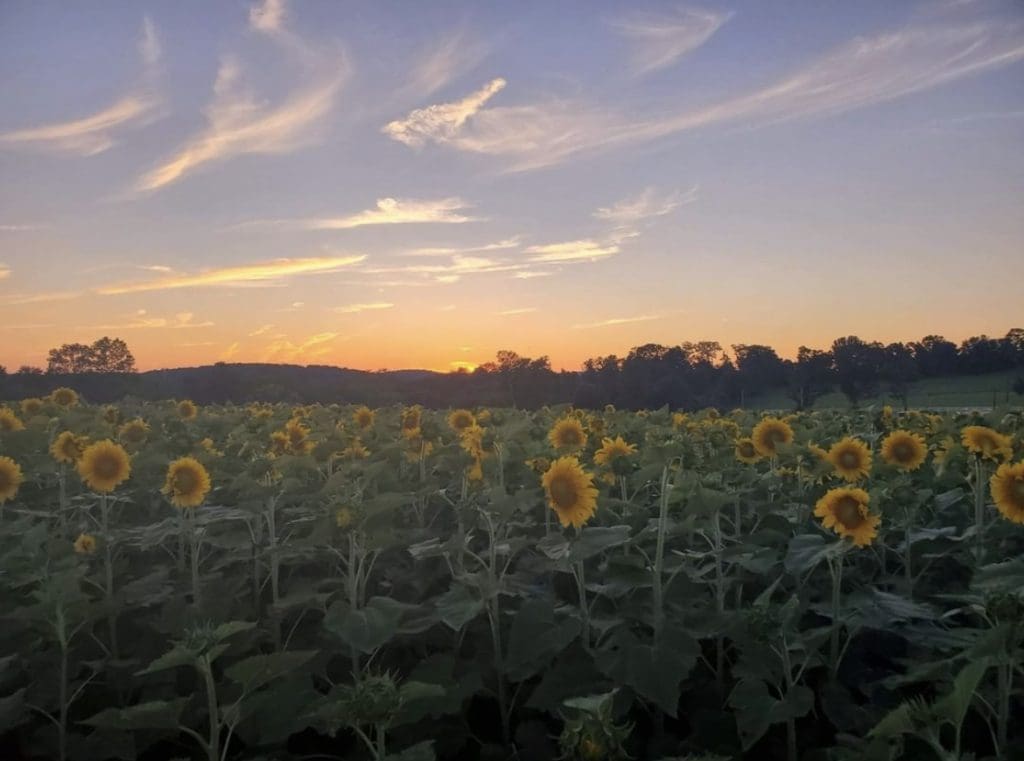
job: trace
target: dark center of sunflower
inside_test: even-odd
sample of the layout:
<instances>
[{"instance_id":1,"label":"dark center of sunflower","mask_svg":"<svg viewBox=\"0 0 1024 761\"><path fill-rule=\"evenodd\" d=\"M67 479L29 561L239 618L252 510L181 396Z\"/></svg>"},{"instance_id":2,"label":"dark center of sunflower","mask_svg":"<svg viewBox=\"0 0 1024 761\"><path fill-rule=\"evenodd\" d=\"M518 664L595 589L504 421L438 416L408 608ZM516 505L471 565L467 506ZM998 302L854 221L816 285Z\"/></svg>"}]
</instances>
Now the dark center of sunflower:
<instances>
[{"instance_id":1,"label":"dark center of sunflower","mask_svg":"<svg viewBox=\"0 0 1024 761\"><path fill-rule=\"evenodd\" d=\"M907 442L899 442L894 446L893 451L894 456L897 461L902 462L910 461L913 457L913 448Z\"/></svg>"},{"instance_id":2,"label":"dark center of sunflower","mask_svg":"<svg viewBox=\"0 0 1024 761\"><path fill-rule=\"evenodd\" d=\"M855 451L844 451L840 456L840 462L844 468L855 468L859 466L860 459Z\"/></svg>"},{"instance_id":3,"label":"dark center of sunflower","mask_svg":"<svg viewBox=\"0 0 1024 761\"><path fill-rule=\"evenodd\" d=\"M1015 477L1012 487L1012 492L1017 499L1024 501L1024 478L1020 477Z\"/></svg>"},{"instance_id":4,"label":"dark center of sunflower","mask_svg":"<svg viewBox=\"0 0 1024 761\"><path fill-rule=\"evenodd\" d=\"M564 509L572 506L576 500L576 489L571 479L564 476L556 476L550 481L549 488L552 502L557 506Z\"/></svg>"},{"instance_id":5,"label":"dark center of sunflower","mask_svg":"<svg viewBox=\"0 0 1024 761\"><path fill-rule=\"evenodd\" d=\"M0 493L1 493L9 489L13 484L13 479L6 469L0 469Z\"/></svg>"},{"instance_id":6,"label":"dark center of sunflower","mask_svg":"<svg viewBox=\"0 0 1024 761\"><path fill-rule=\"evenodd\" d=\"M114 455L110 454L100 455L95 461L93 469L97 476L102 479L110 479L114 478L119 474L121 463L119 459Z\"/></svg>"},{"instance_id":7,"label":"dark center of sunflower","mask_svg":"<svg viewBox=\"0 0 1024 761\"><path fill-rule=\"evenodd\" d=\"M742 442L740 445L740 452L743 457L753 457L755 454L755 450L753 444L750 442Z\"/></svg>"},{"instance_id":8,"label":"dark center of sunflower","mask_svg":"<svg viewBox=\"0 0 1024 761\"><path fill-rule=\"evenodd\" d=\"M835 515L838 521L844 525L847 529L856 529L863 521L863 517L861 513L861 505L856 499L850 496L844 496L838 502L835 508Z\"/></svg>"},{"instance_id":9,"label":"dark center of sunflower","mask_svg":"<svg viewBox=\"0 0 1024 761\"><path fill-rule=\"evenodd\" d=\"M175 475L173 481L175 493L186 494L193 492L198 485L198 479L196 473L190 469L181 469Z\"/></svg>"},{"instance_id":10,"label":"dark center of sunflower","mask_svg":"<svg viewBox=\"0 0 1024 761\"><path fill-rule=\"evenodd\" d=\"M566 428L562 430L560 437L561 445L564 447L578 446L581 442L581 436L579 430L575 428Z\"/></svg>"}]
</instances>

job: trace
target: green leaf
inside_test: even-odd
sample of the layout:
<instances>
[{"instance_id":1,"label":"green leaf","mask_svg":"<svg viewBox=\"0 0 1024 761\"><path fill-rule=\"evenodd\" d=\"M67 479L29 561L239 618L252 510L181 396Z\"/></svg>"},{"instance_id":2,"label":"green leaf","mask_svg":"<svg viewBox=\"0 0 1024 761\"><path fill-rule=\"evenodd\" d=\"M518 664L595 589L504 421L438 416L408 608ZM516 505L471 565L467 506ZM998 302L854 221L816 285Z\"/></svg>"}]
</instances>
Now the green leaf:
<instances>
[{"instance_id":1,"label":"green leaf","mask_svg":"<svg viewBox=\"0 0 1024 761\"><path fill-rule=\"evenodd\" d=\"M669 715L676 715L680 691L680 682L689 674L699 653L699 646L690 636L682 632L665 632L662 645L658 647L642 643L626 630L620 630L609 638L608 643L594 655L600 670L619 683L631 687L640 695L654 703Z\"/></svg>"},{"instance_id":2,"label":"green leaf","mask_svg":"<svg viewBox=\"0 0 1024 761\"><path fill-rule=\"evenodd\" d=\"M25 688L22 688L7 696L0 697L0 734L8 732L18 726L21 722L25 709L24 702Z\"/></svg>"},{"instance_id":3,"label":"green leaf","mask_svg":"<svg viewBox=\"0 0 1024 761\"><path fill-rule=\"evenodd\" d=\"M935 715L948 721L956 727L962 726L965 717L980 682L988 668L989 664L987 660L970 661L958 674L954 680L951 692L936 701L933 706L933 711Z\"/></svg>"},{"instance_id":4,"label":"green leaf","mask_svg":"<svg viewBox=\"0 0 1024 761\"><path fill-rule=\"evenodd\" d=\"M180 698L172 701L157 700L135 705L127 708L108 708L79 723L100 728L120 730L161 729L177 729L181 713L189 698Z\"/></svg>"},{"instance_id":5,"label":"green leaf","mask_svg":"<svg viewBox=\"0 0 1024 761\"><path fill-rule=\"evenodd\" d=\"M436 757L433 747L434 740L431 740L418 743L404 750L397 754L390 754L383 759L383 761L435 761Z\"/></svg>"},{"instance_id":6,"label":"green leaf","mask_svg":"<svg viewBox=\"0 0 1024 761\"><path fill-rule=\"evenodd\" d=\"M373 597L363 609L351 609L344 603L336 603L329 608L323 622L327 629L340 637L344 642L360 652L368 654L372 653L398 633L400 620L406 607L387 598Z\"/></svg>"},{"instance_id":7,"label":"green leaf","mask_svg":"<svg viewBox=\"0 0 1024 761\"><path fill-rule=\"evenodd\" d=\"M464 585L453 582L448 591L437 599L436 607L442 621L453 630L458 631L471 621L483 610L484 604L483 600L476 596Z\"/></svg>"},{"instance_id":8,"label":"green leaf","mask_svg":"<svg viewBox=\"0 0 1024 761\"><path fill-rule=\"evenodd\" d=\"M317 655L317 651L288 651L284 652L257 655L242 660L225 669L225 677L241 685L244 692L253 692L266 684L279 678L292 675L294 671Z\"/></svg>"},{"instance_id":9,"label":"green leaf","mask_svg":"<svg viewBox=\"0 0 1024 761\"><path fill-rule=\"evenodd\" d=\"M583 561L613 547L619 546L630 540L630 527L626 525L619 525L610 527L587 527L582 530L577 538L570 542L569 561L574 562Z\"/></svg>"},{"instance_id":10,"label":"green leaf","mask_svg":"<svg viewBox=\"0 0 1024 761\"><path fill-rule=\"evenodd\" d=\"M557 617L550 600L536 599L524 603L513 619L510 632L506 665L509 677L514 681L522 681L536 674L553 658L565 649L579 634L580 624L577 618L568 616Z\"/></svg>"},{"instance_id":11,"label":"green leaf","mask_svg":"<svg viewBox=\"0 0 1024 761\"><path fill-rule=\"evenodd\" d=\"M192 666L195 662L195 655L190 651L180 646L175 646L172 650L160 656L152 662L143 670L136 672L136 676L140 676L154 673L182 666Z\"/></svg>"},{"instance_id":12,"label":"green leaf","mask_svg":"<svg viewBox=\"0 0 1024 761\"><path fill-rule=\"evenodd\" d=\"M800 684L790 688L781 700L771 694L767 684L759 679L743 679L736 685L730 697L730 703L736 710L737 724L744 750L749 750L767 731L771 725L804 716L814 707L814 692Z\"/></svg>"},{"instance_id":13,"label":"green leaf","mask_svg":"<svg viewBox=\"0 0 1024 761\"><path fill-rule=\"evenodd\" d=\"M825 539L820 534L805 534L794 537L789 543L784 565L787 572L798 575L809 570L828 557L840 554L845 550L843 542L837 541L826 543Z\"/></svg>"}]
</instances>

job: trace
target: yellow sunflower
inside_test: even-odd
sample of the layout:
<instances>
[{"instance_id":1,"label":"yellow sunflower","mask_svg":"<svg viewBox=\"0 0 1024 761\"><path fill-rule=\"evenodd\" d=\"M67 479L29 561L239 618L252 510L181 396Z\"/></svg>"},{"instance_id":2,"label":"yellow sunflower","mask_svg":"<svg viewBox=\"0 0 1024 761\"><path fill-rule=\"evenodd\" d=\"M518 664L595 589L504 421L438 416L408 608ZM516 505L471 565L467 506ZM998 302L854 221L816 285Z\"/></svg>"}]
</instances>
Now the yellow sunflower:
<instances>
[{"instance_id":1,"label":"yellow sunflower","mask_svg":"<svg viewBox=\"0 0 1024 761\"><path fill-rule=\"evenodd\" d=\"M480 410L476 416L478 423L483 424L491 421L492 416L491 411L487 409L482 409L484 410Z\"/></svg>"},{"instance_id":2,"label":"yellow sunflower","mask_svg":"<svg viewBox=\"0 0 1024 761\"><path fill-rule=\"evenodd\" d=\"M602 446L594 455L594 461L597 465L606 466L613 466L615 462L628 457L636 453L637 449L635 445L627 443L621 436L617 436L614 440L610 438L604 438L602 441Z\"/></svg>"},{"instance_id":3,"label":"yellow sunflower","mask_svg":"<svg viewBox=\"0 0 1024 761\"><path fill-rule=\"evenodd\" d=\"M420 435L421 415L421 411L419 407L413 407L403 410L401 417L401 427L403 436L410 439L416 438Z\"/></svg>"},{"instance_id":4,"label":"yellow sunflower","mask_svg":"<svg viewBox=\"0 0 1024 761\"><path fill-rule=\"evenodd\" d=\"M145 441L149 432L149 426L144 420L137 418L127 422L120 427L118 434L119 439L123 442L134 445L139 445Z\"/></svg>"},{"instance_id":5,"label":"yellow sunflower","mask_svg":"<svg viewBox=\"0 0 1024 761\"><path fill-rule=\"evenodd\" d=\"M25 417L31 417L40 413L44 405L43 400L38 398L26 398L21 401L20 406L22 413Z\"/></svg>"},{"instance_id":6,"label":"yellow sunflower","mask_svg":"<svg viewBox=\"0 0 1024 761\"><path fill-rule=\"evenodd\" d=\"M347 529L352 525L355 519L355 515L352 509L346 506L342 506L335 511L335 522L338 528Z\"/></svg>"},{"instance_id":7,"label":"yellow sunflower","mask_svg":"<svg viewBox=\"0 0 1024 761\"><path fill-rule=\"evenodd\" d=\"M755 426L752 432L751 438L757 452L764 457L773 457L777 454L779 445L788 444L792 442L794 438L793 430L787 422L773 417L766 417Z\"/></svg>"},{"instance_id":8,"label":"yellow sunflower","mask_svg":"<svg viewBox=\"0 0 1024 761\"><path fill-rule=\"evenodd\" d=\"M575 457L563 457L554 461L542 477L542 481L550 507L557 515L563 527L572 526L580 529L595 514L598 491L593 485L592 476L584 471Z\"/></svg>"},{"instance_id":9,"label":"yellow sunflower","mask_svg":"<svg viewBox=\"0 0 1024 761\"><path fill-rule=\"evenodd\" d=\"M342 457L349 459L366 459L370 454L369 450L363 445L360 439L356 438L342 451Z\"/></svg>"},{"instance_id":10,"label":"yellow sunflower","mask_svg":"<svg viewBox=\"0 0 1024 761\"><path fill-rule=\"evenodd\" d=\"M77 538L73 544L74 551L78 554L88 555L95 553L97 546L97 542L94 536L82 532Z\"/></svg>"},{"instance_id":11,"label":"yellow sunflower","mask_svg":"<svg viewBox=\"0 0 1024 761\"><path fill-rule=\"evenodd\" d=\"M171 503L178 508L195 508L201 505L211 487L210 477L205 467L198 461L191 457L183 457L174 461L169 465L164 486L162 492L168 496Z\"/></svg>"},{"instance_id":12,"label":"yellow sunflower","mask_svg":"<svg viewBox=\"0 0 1024 761\"><path fill-rule=\"evenodd\" d=\"M983 426L967 426L961 432L963 446L970 452L984 458L996 461L1005 461L1012 457L1012 438L1002 434L990 428Z\"/></svg>"},{"instance_id":13,"label":"yellow sunflower","mask_svg":"<svg viewBox=\"0 0 1024 761\"><path fill-rule=\"evenodd\" d=\"M735 445L735 455L736 459L743 463L750 464L758 462L761 458L754 444L753 440L749 437L743 437L736 440Z\"/></svg>"},{"instance_id":14,"label":"yellow sunflower","mask_svg":"<svg viewBox=\"0 0 1024 761\"><path fill-rule=\"evenodd\" d=\"M24 430L24 425L20 419L15 415L13 411L6 407L0 407L0 432L10 432Z\"/></svg>"},{"instance_id":15,"label":"yellow sunflower","mask_svg":"<svg viewBox=\"0 0 1024 761\"><path fill-rule=\"evenodd\" d=\"M672 426L678 430L683 430L688 422L688 415L685 413L676 412L672 414Z\"/></svg>"},{"instance_id":16,"label":"yellow sunflower","mask_svg":"<svg viewBox=\"0 0 1024 761\"><path fill-rule=\"evenodd\" d=\"M360 429L365 430L369 428L374 424L375 412L366 406L360 406L353 412L353 420Z\"/></svg>"},{"instance_id":17,"label":"yellow sunflower","mask_svg":"<svg viewBox=\"0 0 1024 761\"><path fill-rule=\"evenodd\" d=\"M905 471L912 471L918 469L924 462L927 456L927 447L923 438L919 435L900 429L892 432L883 440L881 447L882 458L887 463Z\"/></svg>"},{"instance_id":18,"label":"yellow sunflower","mask_svg":"<svg viewBox=\"0 0 1024 761\"><path fill-rule=\"evenodd\" d=\"M120 422L121 416L121 411L114 405L108 405L103 408L102 415L104 420L111 425L116 425Z\"/></svg>"},{"instance_id":19,"label":"yellow sunflower","mask_svg":"<svg viewBox=\"0 0 1024 761\"><path fill-rule=\"evenodd\" d=\"M536 473L539 475L545 473L550 467L550 460L545 457L536 457L524 461L524 464L531 468Z\"/></svg>"},{"instance_id":20,"label":"yellow sunflower","mask_svg":"<svg viewBox=\"0 0 1024 761\"><path fill-rule=\"evenodd\" d=\"M282 431L275 431L270 434L271 444L269 452L276 457L288 453L289 449L289 439L286 433Z\"/></svg>"},{"instance_id":21,"label":"yellow sunflower","mask_svg":"<svg viewBox=\"0 0 1024 761\"><path fill-rule=\"evenodd\" d=\"M869 509L869 495L863 489L848 487L840 487L829 490L815 505L814 515L822 519L823 526L833 530L842 537L849 537L857 547L869 546L877 535L877 528L881 520L880 516L872 515Z\"/></svg>"},{"instance_id":22,"label":"yellow sunflower","mask_svg":"<svg viewBox=\"0 0 1024 761\"><path fill-rule=\"evenodd\" d=\"M121 483L129 477L131 470L129 455L121 446L109 440L104 440L88 445L77 462L77 469L83 481L94 491L100 493L110 493Z\"/></svg>"},{"instance_id":23,"label":"yellow sunflower","mask_svg":"<svg viewBox=\"0 0 1024 761\"><path fill-rule=\"evenodd\" d=\"M476 424L476 419L471 411L463 409L458 409L451 412L448 416L447 420L450 427L455 431L460 433Z\"/></svg>"},{"instance_id":24,"label":"yellow sunflower","mask_svg":"<svg viewBox=\"0 0 1024 761\"><path fill-rule=\"evenodd\" d=\"M49 449L51 456L59 463L76 463L82 455L89 442L87 437L77 435L69 431L64 431L56 437Z\"/></svg>"},{"instance_id":25,"label":"yellow sunflower","mask_svg":"<svg viewBox=\"0 0 1024 761\"><path fill-rule=\"evenodd\" d=\"M807 450L812 457L822 462L828 462L828 451L821 447L813 443L809 443L807 446Z\"/></svg>"},{"instance_id":26,"label":"yellow sunflower","mask_svg":"<svg viewBox=\"0 0 1024 761\"><path fill-rule=\"evenodd\" d=\"M60 387L53 391L49 397L51 401L61 407L67 408L77 405L79 401L79 395L72 389L64 387Z\"/></svg>"},{"instance_id":27,"label":"yellow sunflower","mask_svg":"<svg viewBox=\"0 0 1024 761\"><path fill-rule=\"evenodd\" d=\"M586 445L587 437L581 422L576 417L565 417L555 423L548 435L549 441L556 450L569 452L578 451Z\"/></svg>"},{"instance_id":28,"label":"yellow sunflower","mask_svg":"<svg viewBox=\"0 0 1024 761\"><path fill-rule=\"evenodd\" d=\"M176 404L176 410L179 417L183 420L192 420L197 416L198 410L197 406L190 400L184 400Z\"/></svg>"},{"instance_id":29,"label":"yellow sunflower","mask_svg":"<svg viewBox=\"0 0 1024 761\"><path fill-rule=\"evenodd\" d=\"M309 453L314 448L314 443L308 440L310 429L301 423L298 418L293 418L286 423L283 430L288 442L287 449L291 454L302 455Z\"/></svg>"},{"instance_id":30,"label":"yellow sunflower","mask_svg":"<svg viewBox=\"0 0 1024 761\"><path fill-rule=\"evenodd\" d=\"M4 456L0 456L0 506L15 497L23 480L23 474L19 465L11 458Z\"/></svg>"},{"instance_id":31,"label":"yellow sunflower","mask_svg":"<svg viewBox=\"0 0 1024 761\"><path fill-rule=\"evenodd\" d=\"M474 423L474 424L462 430L459 439L460 447L471 456L477 459L483 458L485 452L483 439L484 435L484 429Z\"/></svg>"},{"instance_id":32,"label":"yellow sunflower","mask_svg":"<svg viewBox=\"0 0 1024 761\"><path fill-rule=\"evenodd\" d=\"M872 463L872 455L866 444L854 437L845 437L830 448L828 452L828 459L840 476L851 483L866 477L870 471Z\"/></svg>"},{"instance_id":33,"label":"yellow sunflower","mask_svg":"<svg viewBox=\"0 0 1024 761\"><path fill-rule=\"evenodd\" d=\"M999 511L1006 519L1019 524L1024 524L1024 461L1015 464L1005 463L1000 465L990 480L990 486L993 499Z\"/></svg>"}]
</instances>

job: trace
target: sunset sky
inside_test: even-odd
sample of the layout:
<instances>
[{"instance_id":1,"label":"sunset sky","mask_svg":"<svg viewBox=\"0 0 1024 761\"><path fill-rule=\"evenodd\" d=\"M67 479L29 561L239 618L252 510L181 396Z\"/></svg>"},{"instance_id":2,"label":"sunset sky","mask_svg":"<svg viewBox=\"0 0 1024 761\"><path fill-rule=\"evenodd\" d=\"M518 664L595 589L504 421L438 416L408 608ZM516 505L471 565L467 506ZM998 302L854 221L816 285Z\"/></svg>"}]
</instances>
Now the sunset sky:
<instances>
[{"instance_id":1,"label":"sunset sky","mask_svg":"<svg viewBox=\"0 0 1024 761\"><path fill-rule=\"evenodd\" d=\"M4 0L0 16L0 365L43 364L51 346L109 335L126 339L142 369L235 360L446 370L491 360L498 348L550 357L556 369L648 342L767 343L791 357L800 343L823 348L839 335L904 341L939 332L952 340L1024 326L1024 8L1020 1L627 3L597 2L434 3L303 0L72 3Z\"/></svg>"}]
</instances>

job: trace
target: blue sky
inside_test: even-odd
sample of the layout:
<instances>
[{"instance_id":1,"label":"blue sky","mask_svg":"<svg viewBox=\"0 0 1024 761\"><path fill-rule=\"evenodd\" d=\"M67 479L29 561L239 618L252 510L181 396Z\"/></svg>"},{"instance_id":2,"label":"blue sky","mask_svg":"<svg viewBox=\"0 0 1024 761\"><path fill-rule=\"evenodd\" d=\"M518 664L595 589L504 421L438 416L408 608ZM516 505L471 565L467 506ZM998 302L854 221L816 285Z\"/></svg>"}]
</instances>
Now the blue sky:
<instances>
[{"instance_id":1,"label":"blue sky","mask_svg":"<svg viewBox=\"0 0 1024 761\"><path fill-rule=\"evenodd\" d=\"M624 352L637 343L710 339L775 345L785 355L851 332L879 341L1002 332L1022 322L1019 287L1024 270L1024 6L1017 2L851 3L339 3L316 0L248 2L111 3L8 2L0 6L0 175L0 365L40 364L49 346L115 333L130 342L143 368L228 360L319 362L361 367L453 367L487 361L499 347L551 357L555 366L576 367L588 356Z\"/></svg>"}]
</instances>

